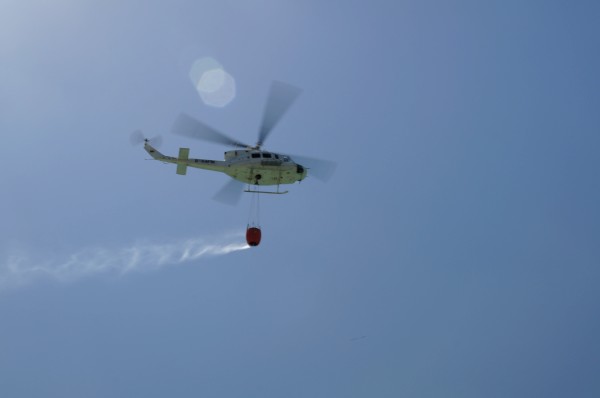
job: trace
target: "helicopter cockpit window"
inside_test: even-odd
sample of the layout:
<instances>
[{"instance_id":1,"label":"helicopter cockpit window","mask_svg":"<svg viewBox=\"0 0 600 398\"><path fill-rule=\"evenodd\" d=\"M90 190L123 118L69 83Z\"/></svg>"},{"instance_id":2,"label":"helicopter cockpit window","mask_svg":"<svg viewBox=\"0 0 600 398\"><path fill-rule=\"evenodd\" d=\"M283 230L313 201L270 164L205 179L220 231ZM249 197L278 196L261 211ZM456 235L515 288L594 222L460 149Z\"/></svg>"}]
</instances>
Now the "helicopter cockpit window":
<instances>
[{"instance_id":1,"label":"helicopter cockpit window","mask_svg":"<svg viewBox=\"0 0 600 398\"><path fill-rule=\"evenodd\" d=\"M287 156L283 156L283 161L285 162L289 162L290 160L291 159Z\"/></svg>"},{"instance_id":2,"label":"helicopter cockpit window","mask_svg":"<svg viewBox=\"0 0 600 398\"><path fill-rule=\"evenodd\" d=\"M272 157L270 153L263 153L263 158L270 158Z\"/></svg>"},{"instance_id":3,"label":"helicopter cockpit window","mask_svg":"<svg viewBox=\"0 0 600 398\"><path fill-rule=\"evenodd\" d=\"M260 158L260 154L258 153L253 153L251 154L252 158Z\"/></svg>"}]
</instances>

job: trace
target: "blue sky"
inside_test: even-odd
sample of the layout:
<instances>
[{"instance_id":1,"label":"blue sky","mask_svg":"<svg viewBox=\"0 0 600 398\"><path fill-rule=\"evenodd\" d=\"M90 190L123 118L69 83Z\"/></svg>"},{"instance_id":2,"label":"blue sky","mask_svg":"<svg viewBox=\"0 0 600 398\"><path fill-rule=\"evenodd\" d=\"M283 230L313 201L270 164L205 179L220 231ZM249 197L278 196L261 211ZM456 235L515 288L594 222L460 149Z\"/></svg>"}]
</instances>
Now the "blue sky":
<instances>
[{"instance_id":1,"label":"blue sky","mask_svg":"<svg viewBox=\"0 0 600 398\"><path fill-rule=\"evenodd\" d=\"M173 396L416 397L598 396L600 370L599 213L600 40L599 7L595 2L521 1L406 1L390 2L247 1L97 2L60 0L53 2L4 0L0 6L0 118L3 203L0 233L0 390L5 396L88 397ZM261 199L262 245L242 250L250 200L231 208L210 199L228 177L196 169L176 176L174 166L148 161L142 148L129 146L129 134L139 128L149 136L163 135L162 152L174 155L180 146L191 147L191 157L222 159L225 148L168 133L179 112L186 112L246 143L255 139L270 81L283 80L304 90L267 142L267 149L335 160L339 168L328 184L310 179L289 188L290 194ZM190 67L201 57L214 57L236 81L236 98L222 109L205 105L189 80Z\"/></svg>"}]
</instances>

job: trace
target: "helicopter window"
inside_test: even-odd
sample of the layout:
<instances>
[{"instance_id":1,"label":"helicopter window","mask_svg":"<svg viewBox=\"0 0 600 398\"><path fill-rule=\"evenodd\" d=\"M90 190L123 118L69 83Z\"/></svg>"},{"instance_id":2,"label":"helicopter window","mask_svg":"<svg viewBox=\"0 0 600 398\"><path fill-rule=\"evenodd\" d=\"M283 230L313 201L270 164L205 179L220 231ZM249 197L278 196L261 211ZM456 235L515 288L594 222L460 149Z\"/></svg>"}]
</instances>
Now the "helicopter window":
<instances>
[{"instance_id":1,"label":"helicopter window","mask_svg":"<svg viewBox=\"0 0 600 398\"><path fill-rule=\"evenodd\" d=\"M258 153L253 153L251 154L252 158L260 158L260 154Z\"/></svg>"},{"instance_id":2,"label":"helicopter window","mask_svg":"<svg viewBox=\"0 0 600 398\"><path fill-rule=\"evenodd\" d=\"M263 158L271 158L271 154L269 153L263 153Z\"/></svg>"},{"instance_id":3,"label":"helicopter window","mask_svg":"<svg viewBox=\"0 0 600 398\"><path fill-rule=\"evenodd\" d=\"M274 154L275 159L279 159L279 156L276 154Z\"/></svg>"},{"instance_id":4,"label":"helicopter window","mask_svg":"<svg viewBox=\"0 0 600 398\"><path fill-rule=\"evenodd\" d=\"M283 161L286 162L290 161L290 158L287 156L283 156Z\"/></svg>"}]
</instances>

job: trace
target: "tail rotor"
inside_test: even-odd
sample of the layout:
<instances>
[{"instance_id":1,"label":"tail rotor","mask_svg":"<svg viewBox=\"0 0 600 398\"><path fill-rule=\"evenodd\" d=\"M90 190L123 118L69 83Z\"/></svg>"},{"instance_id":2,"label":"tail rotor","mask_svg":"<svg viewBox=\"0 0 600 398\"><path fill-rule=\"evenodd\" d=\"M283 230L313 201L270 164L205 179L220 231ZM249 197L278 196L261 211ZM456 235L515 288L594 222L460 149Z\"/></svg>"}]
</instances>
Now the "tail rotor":
<instances>
[{"instance_id":1,"label":"tail rotor","mask_svg":"<svg viewBox=\"0 0 600 398\"><path fill-rule=\"evenodd\" d=\"M160 147L162 143L162 138L160 135L150 138L146 138L141 130L134 130L130 135L129 139L132 146L138 146L148 142L155 147Z\"/></svg>"}]
</instances>

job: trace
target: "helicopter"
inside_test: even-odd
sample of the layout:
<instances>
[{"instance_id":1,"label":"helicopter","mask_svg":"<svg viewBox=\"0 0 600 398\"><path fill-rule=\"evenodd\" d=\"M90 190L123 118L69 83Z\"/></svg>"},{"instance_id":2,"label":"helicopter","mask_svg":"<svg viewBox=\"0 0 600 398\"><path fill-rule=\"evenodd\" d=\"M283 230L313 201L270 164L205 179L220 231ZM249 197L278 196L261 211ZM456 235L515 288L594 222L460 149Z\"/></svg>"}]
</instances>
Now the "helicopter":
<instances>
[{"instance_id":1,"label":"helicopter","mask_svg":"<svg viewBox=\"0 0 600 398\"><path fill-rule=\"evenodd\" d=\"M250 192L260 194L284 194L289 192L280 190L280 185L291 184L302 181L308 176L314 176L323 181L327 181L335 169L336 163L325 160L294 156L262 150L263 144L275 126L301 93L300 88L275 80L270 87L256 144L249 145L234 139L196 119L183 113L178 116L172 128L172 133L190 138L226 145L237 149L224 152L224 160L195 159L189 157L190 149L181 147L177 157L165 155L158 151L149 138L144 138L141 132L137 131L132 135L132 142L144 142L144 148L153 159L166 163L176 164L176 174L186 175L189 167L225 173L232 178L213 198L227 204L237 204L242 192ZM276 190L262 190L262 186L277 186Z\"/></svg>"}]
</instances>

